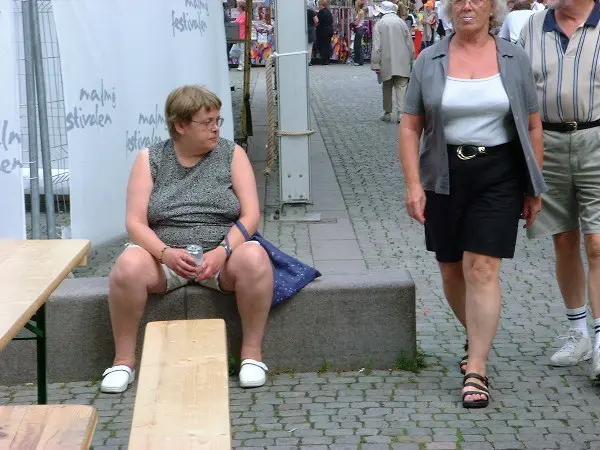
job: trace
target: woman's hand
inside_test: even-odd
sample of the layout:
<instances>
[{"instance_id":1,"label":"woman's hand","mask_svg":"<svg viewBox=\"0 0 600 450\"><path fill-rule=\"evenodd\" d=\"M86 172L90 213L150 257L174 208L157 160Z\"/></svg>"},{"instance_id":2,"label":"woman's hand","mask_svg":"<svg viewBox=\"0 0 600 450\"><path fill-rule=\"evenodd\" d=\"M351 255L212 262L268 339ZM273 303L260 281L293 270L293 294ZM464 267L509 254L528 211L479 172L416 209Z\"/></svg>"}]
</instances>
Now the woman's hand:
<instances>
[{"instance_id":1,"label":"woman's hand","mask_svg":"<svg viewBox=\"0 0 600 450\"><path fill-rule=\"evenodd\" d=\"M168 247L163 253L162 259L164 264L180 276L187 279L191 279L195 277L196 273L196 261L185 249L181 249Z\"/></svg>"},{"instance_id":2,"label":"woman's hand","mask_svg":"<svg viewBox=\"0 0 600 450\"><path fill-rule=\"evenodd\" d=\"M213 277L222 270L227 259L227 254L225 248L218 246L218 247L204 254L202 262L196 269L195 276L196 281L209 279Z\"/></svg>"},{"instance_id":3,"label":"woman's hand","mask_svg":"<svg viewBox=\"0 0 600 450\"><path fill-rule=\"evenodd\" d=\"M541 196L526 196L524 201L523 210L521 217L526 222L522 228L528 228L532 225L542 208L542 200Z\"/></svg>"},{"instance_id":4,"label":"woman's hand","mask_svg":"<svg viewBox=\"0 0 600 450\"><path fill-rule=\"evenodd\" d=\"M424 190L420 184L417 185L407 186L405 196L405 203L407 211L410 217L418 221L419 223L424 224L425 222L425 215L424 217L425 209L426 199Z\"/></svg>"}]
</instances>

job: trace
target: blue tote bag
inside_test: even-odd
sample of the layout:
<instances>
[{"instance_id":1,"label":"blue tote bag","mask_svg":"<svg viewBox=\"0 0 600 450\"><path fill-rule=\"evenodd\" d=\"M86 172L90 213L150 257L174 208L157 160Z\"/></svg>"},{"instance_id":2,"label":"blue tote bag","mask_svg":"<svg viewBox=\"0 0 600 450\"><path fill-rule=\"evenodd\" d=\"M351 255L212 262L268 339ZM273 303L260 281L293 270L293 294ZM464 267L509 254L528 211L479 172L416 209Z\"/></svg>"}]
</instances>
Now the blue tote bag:
<instances>
[{"instance_id":1,"label":"blue tote bag","mask_svg":"<svg viewBox=\"0 0 600 450\"><path fill-rule=\"evenodd\" d=\"M285 253L267 240L257 231L252 237L241 222L237 221L236 225L247 241L252 240L257 241L267 253L271 261L273 268L274 281L272 306L274 306L291 297L312 281L321 276L320 272L314 268Z\"/></svg>"}]
</instances>

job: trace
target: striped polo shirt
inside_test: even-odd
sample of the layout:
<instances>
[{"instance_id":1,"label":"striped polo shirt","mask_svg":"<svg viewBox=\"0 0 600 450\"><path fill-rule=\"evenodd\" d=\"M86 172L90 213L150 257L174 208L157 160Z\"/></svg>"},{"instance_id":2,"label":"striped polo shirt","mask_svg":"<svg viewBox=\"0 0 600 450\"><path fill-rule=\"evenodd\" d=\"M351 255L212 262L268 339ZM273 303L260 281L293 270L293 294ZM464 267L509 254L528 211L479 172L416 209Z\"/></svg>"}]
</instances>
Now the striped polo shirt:
<instances>
[{"instance_id":1,"label":"striped polo shirt","mask_svg":"<svg viewBox=\"0 0 600 450\"><path fill-rule=\"evenodd\" d=\"M573 121L586 122L600 120L600 71L598 67L600 56L600 2L596 0L593 10L587 20L575 30L570 39L563 33L557 23L553 9L538 12L531 16L523 29L518 43L524 48L531 61L538 94L542 121L556 123Z\"/></svg>"}]
</instances>

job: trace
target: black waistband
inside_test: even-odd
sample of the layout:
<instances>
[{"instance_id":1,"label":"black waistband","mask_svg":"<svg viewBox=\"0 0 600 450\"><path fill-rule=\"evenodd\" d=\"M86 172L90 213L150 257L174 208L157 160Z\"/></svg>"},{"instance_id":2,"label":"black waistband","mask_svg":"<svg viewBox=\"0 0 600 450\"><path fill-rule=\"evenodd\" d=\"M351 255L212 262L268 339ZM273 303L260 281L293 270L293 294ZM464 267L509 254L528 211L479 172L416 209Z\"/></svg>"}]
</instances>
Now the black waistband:
<instances>
[{"instance_id":1,"label":"black waistband","mask_svg":"<svg viewBox=\"0 0 600 450\"><path fill-rule=\"evenodd\" d=\"M600 119L592 122L570 122L556 123L542 122L542 126L544 130L564 133L568 133L600 126Z\"/></svg>"},{"instance_id":2,"label":"black waistband","mask_svg":"<svg viewBox=\"0 0 600 450\"><path fill-rule=\"evenodd\" d=\"M501 150L506 151L507 147L508 148L514 147L514 142L508 142L500 145L485 147L487 146L467 145L448 145L449 155L456 155L459 159L463 160L467 160L471 159L475 157L481 157L486 155L495 153L497 151Z\"/></svg>"}]
</instances>

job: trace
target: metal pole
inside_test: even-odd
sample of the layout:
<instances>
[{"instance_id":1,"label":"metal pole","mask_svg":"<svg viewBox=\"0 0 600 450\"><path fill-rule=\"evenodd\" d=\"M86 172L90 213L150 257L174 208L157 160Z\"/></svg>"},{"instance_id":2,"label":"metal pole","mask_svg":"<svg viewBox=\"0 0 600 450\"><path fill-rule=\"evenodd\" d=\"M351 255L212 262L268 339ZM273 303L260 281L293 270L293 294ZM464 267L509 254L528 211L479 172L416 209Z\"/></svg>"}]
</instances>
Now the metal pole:
<instances>
[{"instance_id":1,"label":"metal pole","mask_svg":"<svg viewBox=\"0 0 600 450\"><path fill-rule=\"evenodd\" d=\"M250 102L250 81L252 37L253 4L253 0L248 0L246 3L246 26L245 52L243 56L244 60L243 89L242 123L242 128L243 138L246 143L248 136L253 136Z\"/></svg>"},{"instance_id":2,"label":"metal pole","mask_svg":"<svg viewBox=\"0 0 600 450\"><path fill-rule=\"evenodd\" d=\"M24 44L25 75L26 81L27 113L29 155L30 185L31 213L32 239L40 239L41 234L40 227L40 207L39 186L38 173L39 175L38 156L37 125L35 77L33 58L33 35L31 27L31 0L24 0L22 3L22 13Z\"/></svg>"},{"instance_id":3,"label":"metal pole","mask_svg":"<svg viewBox=\"0 0 600 450\"><path fill-rule=\"evenodd\" d=\"M35 67L35 78L37 91L42 163L44 182L45 205L48 239L56 239L56 222L52 181L52 173L50 153L50 145L45 80L43 64L39 17L39 13L37 4L37 0L30 1L31 7L31 27L33 35L33 56Z\"/></svg>"}]
</instances>

